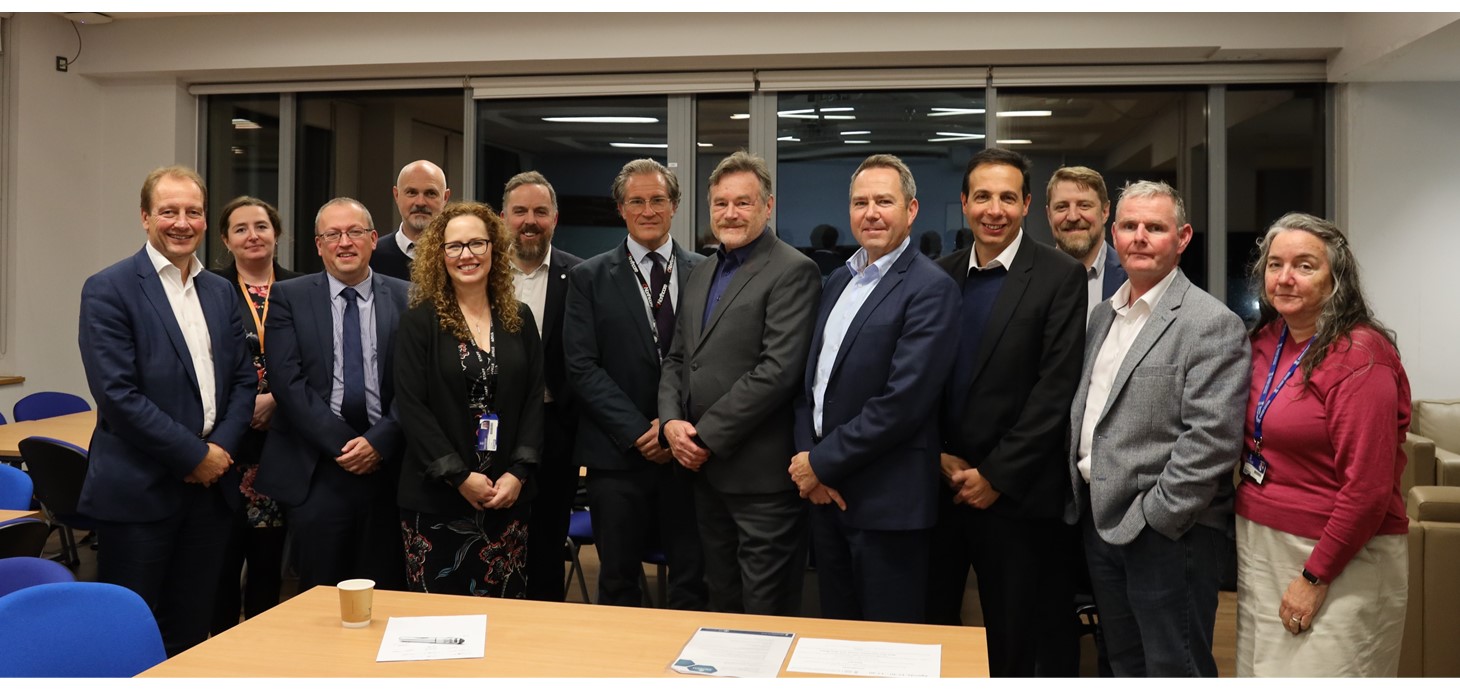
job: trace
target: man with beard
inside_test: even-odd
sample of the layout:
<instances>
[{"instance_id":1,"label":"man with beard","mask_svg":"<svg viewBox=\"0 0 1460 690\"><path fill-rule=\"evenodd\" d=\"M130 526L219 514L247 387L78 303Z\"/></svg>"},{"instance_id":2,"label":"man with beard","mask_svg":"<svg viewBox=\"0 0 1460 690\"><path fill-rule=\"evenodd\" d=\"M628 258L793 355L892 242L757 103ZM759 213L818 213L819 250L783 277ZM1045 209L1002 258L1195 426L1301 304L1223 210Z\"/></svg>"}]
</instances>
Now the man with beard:
<instances>
[{"instance_id":1,"label":"man with beard","mask_svg":"<svg viewBox=\"0 0 1460 690\"><path fill-rule=\"evenodd\" d=\"M1047 187L1047 216L1057 247L1084 264L1087 276L1087 316L1101 302L1109 298L1125 281L1127 276L1115 252L1109 251L1104 238L1104 229L1110 210L1107 188L1102 176L1084 165L1059 168L1052 176Z\"/></svg>"},{"instance_id":2,"label":"man with beard","mask_svg":"<svg viewBox=\"0 0 1460 690\"><path fill-rule=\"evenodd\" d=\"M444 173L440 167L430 161L417 160L402 168L392 193L402 219L398 230L380 238L370 265L373 270L389 276L409 281L411 262L415 256L415 240L434 217L440 213L451 197L451 190L447 187Z\"/></svg>"},{"instance_id":3,"label":"man with beard","mask_svg":"<svg viewBox=\"0 0 1460 690\"><path fill-rule=\"evenodd\" d=\"M537 171L527 171L514 176L505 185L501 215L515 235L516 253L512 268L515 296L532 310L544 349L544 372L546 381L543 454L534 479L538 482L538 493L531 504L527 559L527 593L530 600L561 601L564 597L564 570L563 547L567 533L569 516L577 486L577 466L572 460L575 426L572 395L566 380L562 335L568 271L583 260L565 251L554 250L551 244L558 218L557 197L552 185Z\"/></svg>"}]
</instances>

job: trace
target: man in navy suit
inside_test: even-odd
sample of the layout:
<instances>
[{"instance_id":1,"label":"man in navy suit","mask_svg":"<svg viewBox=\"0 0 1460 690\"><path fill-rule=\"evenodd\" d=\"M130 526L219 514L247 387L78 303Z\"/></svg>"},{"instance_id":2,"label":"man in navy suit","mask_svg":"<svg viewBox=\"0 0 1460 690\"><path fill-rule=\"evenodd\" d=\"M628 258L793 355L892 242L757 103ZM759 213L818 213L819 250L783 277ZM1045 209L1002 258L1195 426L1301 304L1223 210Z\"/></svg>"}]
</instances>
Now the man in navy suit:
<instances>
[{"instance_id":1,"label":"man in navy suit","mask_svg":"<svg viewBox=\"0 0 1460 690\"><path fill-rule=\"evenodd\" d=\"M258 490L285 505L293 531L300 590L360 577L373 579L381 589L405 589L405 566L396 496L403 438L392 410L394 338L399 317L405 308L409 283L371 271L369 261L377 240L369 212L355 199L339 198L327 202L316 215L315 244L326 268L323 272L280 282L273 287L267 321L271 389L278 403L255 482Z\"/></svg>"},{"instance_id":2,"label":"man in navy suit","mask_svg":"<svg viewBox=\"0 0 1460 690\"><path fill-rule=\"evenodd\" d=\"M551 246L558 219L557 195L550 182L537 171L529 171L513 176L504 187L502 217L515 237L516 253L512 267L515 295L533 312L544 351L543 363L545 379L543 453L534 477L539 487L530 507L527 561L527 598L542 601L563 601L565 576L563 552L570 515L578 485L578 467L572 458L576 425L574 398L565 376L563 335L565 302L568 289L568 272L583 259Z\"/></svg>"},{"instance_id":3,"label":"man in navy suit","mask_svg":"<svg viewBox=\"0 0 1460 690\"><path fill-rule=\"evenodd\" d=\"M451 196L451 191L447 186L444 173L440 167L428 160L418 160L404 166L400 172L392 194L402 219L398 230L379 238L377 249L370 259L370 267L376 272L406 281L410 280L411 263L415 255L415 241L435 216L440 214Z\"/></svg>"},{"instance_id":4,"label":"man in navy suit","mask_svg":"<svg viewBox=\"0 0 1460 690\"><path fill-rule=\"evenodd\" d=\"M915 181L906 165L896 156L881 154L868 157L853 174L850 195L851 229L862 248L828 277L818 312L802 393L795 402L796 453L788 470L803 497L812 500L811 521L823 618L919 623L924 620L930 530L937 517L939 430L935 409L955 352L960 297L955 282L933 262L910 245L910 230L918 210Z\"/></svg>"},{"instance_id":5,"label":"man in navy suit","mask_svg":"<svg viewBox=\"0 0 1460 690\"><path fill-rule=\"evenodd\" d=\"M967 165L960 198L975 241L972 247L938 260L963 290L957 358L944 401L942 471L946 480L930 566L929 623L958 624L970 564L976 573L993 677L1078 675L1078 642L1073 617L1072 530L1062 522L1068 493L1066 427L1062 418L1073 398L1080 370L1086 307L1085 271L1075 259L1022 233L1022 224L1031 203L1028 159L1007 149L989 148L975 154Z\"/></svg>"},{"instance_id":6,"label":"man in navy suit","mask_svg":"<svg viewBox=\"0 0 1460 690\"><path fill-rule=\"evenodd\" d=\"M169 657L206 639L231 513L229 501L238 501L238 472L230 472L231 458L250 422L257 377L245 346L234 286L203 269L194 254L206 230L206 187L196 171L180 166L153 170L141 189L141 221L149 239L142 250L88 278L82 289L78 343L90 390L97 405L97 425L90 443L90 461L78 508L98 521L102 539L97 574L101 581L126 586L139 594L154 612Z\"/></svg>"},{"instance_id":7,"label":"man in navy suit","mask_svg":"<svg viewBox=\"0 0 1460 690\"><path fill-rule=\"evenodd\" d=\"M1047 214L1056 247L1083 263L1087 276L1087 316L1100 303L1110 298L1126 279L1126 271L1120 266L1118 254L1110 249L1104 238L1105 224L1109 217L1110 205L1106 183L1098 172L1083 166L1073 166L1056 169L1047 186Z\"/></svg>"}]
</instances>

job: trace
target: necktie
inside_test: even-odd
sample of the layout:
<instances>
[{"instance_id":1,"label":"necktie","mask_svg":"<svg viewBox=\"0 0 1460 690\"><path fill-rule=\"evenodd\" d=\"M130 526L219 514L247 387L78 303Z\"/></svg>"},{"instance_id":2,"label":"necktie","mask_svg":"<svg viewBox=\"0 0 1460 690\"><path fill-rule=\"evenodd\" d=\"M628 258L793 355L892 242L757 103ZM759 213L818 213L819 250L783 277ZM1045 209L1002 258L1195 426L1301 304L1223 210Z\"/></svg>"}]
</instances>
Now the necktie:
<instances>
[{"instance_id":1,"label":"necktie","mask_svg":"<svg viewBox=\"0 0 1460 690\"><path fill-rule=\"evenodd\" d=\"M653 312L658 335L658 343L661 359L668 354L673 339L675 318L674 313L674 307L670 295L664 291L666 280L666 273L664 259L660 254L652 252L648 254L653 263L650 276L650 291L656 300L662 291L664 295L663 301L658 309L650 308Z\"/></svg>"},{"instance_id":2,"label":"necktie","mask_svg":"<svg viewBox=\"0 0 1460 690\"><path fill-rule=\"evenodd\" d=\"M353 288L347 287L339 293L346 300L342 326L343 397L341 407L342 418L358 433L363 433L370 427L369 423L366 402L365 380L359 309L357 303L360 294Z\"/></svg>"}]
</instances>

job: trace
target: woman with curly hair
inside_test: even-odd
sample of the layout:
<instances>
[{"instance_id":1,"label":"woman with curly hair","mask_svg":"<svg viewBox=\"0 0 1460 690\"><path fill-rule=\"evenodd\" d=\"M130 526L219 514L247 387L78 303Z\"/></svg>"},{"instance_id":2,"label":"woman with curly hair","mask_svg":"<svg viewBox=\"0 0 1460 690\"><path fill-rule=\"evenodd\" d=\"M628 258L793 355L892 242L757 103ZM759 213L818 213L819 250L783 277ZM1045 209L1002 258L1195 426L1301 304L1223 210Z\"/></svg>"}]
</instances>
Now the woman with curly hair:
<instances>
[{"instance_id":1,"label":"woman with curly hair","mask_svg":"<svg viewBox=\"0 0 1460 690\"><path fill-rule=\"evenodd\" d=\"M400 320L395 358L396 402L407 445L401 472L399 495L409 588L416 591L516 598L525 597L528 506L535 488L531 479L541 448L544 382L540 341L531 311L515 299L511 270L513 239L501 218L486 204L466 202L448 205L417 238L410 308Z\"/></svg>"}]
</instances>

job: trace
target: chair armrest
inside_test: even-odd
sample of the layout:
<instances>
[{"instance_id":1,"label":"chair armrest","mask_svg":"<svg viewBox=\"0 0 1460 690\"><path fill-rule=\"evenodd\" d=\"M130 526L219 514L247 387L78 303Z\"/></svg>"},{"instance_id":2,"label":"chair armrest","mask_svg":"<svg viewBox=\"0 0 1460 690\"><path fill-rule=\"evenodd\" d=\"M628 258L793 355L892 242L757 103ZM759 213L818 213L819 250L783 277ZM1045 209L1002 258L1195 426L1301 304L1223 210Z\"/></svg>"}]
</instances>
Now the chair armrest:
<instances>
[{"instance_id":1,"label":"chair armrest","mask_svg":"<svg viewBox=\"0 0 1460 690\"><path fill-rule=\"evenodd\" d=\"M1434 448L1435 465L1435 485L1442 486L1460 487L1460 454L1437 447Z\"/></svg>"},{"instance_id":2,"label":"chair armrest","mask_svg":"<svg viewBox=\"0 0 1460 690\"><path fill-rule=\"evenodd\" d=\"M1447 522L1460 523L1460 487L1448 486L1416 486L1411 489L1408 495L1407 508L1410 517L1421 522Z\"/></svg>"},{"instance_id":3,"label":"chair armrest","mask_svg":"<svg viewBox=\"0 0 1460 690\"><path fill-rule=\"evenodd\" d=\"M1408 431L1402 446L1407 458L1407 463L1401 479L1401 489L1406 492L1413 486L1428 486L1436 484L1436 460L1437 448L1432 440Z\"/></svg>"}]
</instances>

